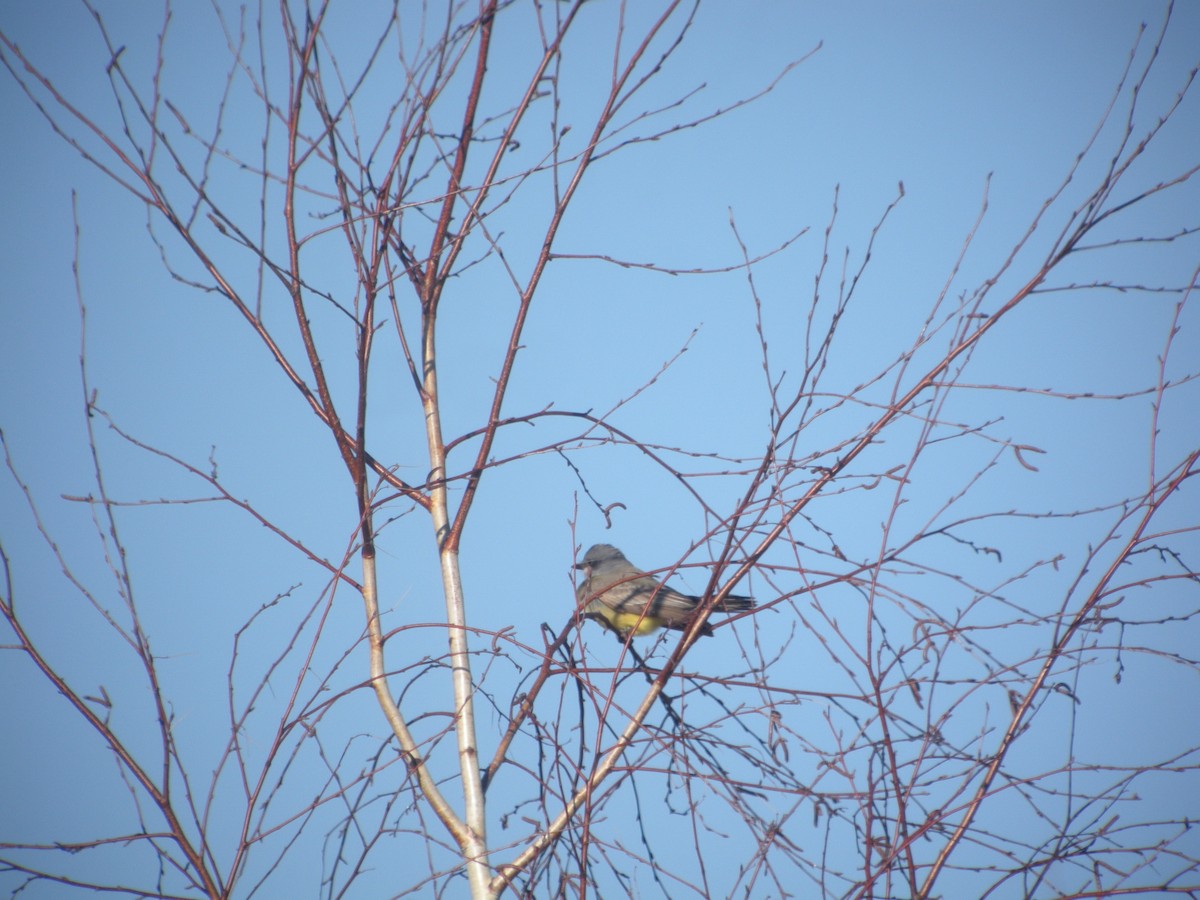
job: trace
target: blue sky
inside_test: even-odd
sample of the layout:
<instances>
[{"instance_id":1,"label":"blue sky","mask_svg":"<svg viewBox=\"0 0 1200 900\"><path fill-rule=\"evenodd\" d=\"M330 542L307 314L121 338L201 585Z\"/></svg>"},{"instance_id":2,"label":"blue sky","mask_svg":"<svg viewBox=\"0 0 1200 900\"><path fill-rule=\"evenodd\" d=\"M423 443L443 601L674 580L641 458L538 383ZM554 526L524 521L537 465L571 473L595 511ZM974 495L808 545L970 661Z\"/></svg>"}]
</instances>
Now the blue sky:
<instances>
[{"instance_id":1,"label":"blue sky","mask_svg":"<svg viewBox=\"0 0 1200 900\"><path fill-rule=\"evenodd\" d=\"M760 3L703 7L685 45L630 114L700 88L673 118L698 117L756 91L792 61L821 46L763 99L710 124L618 152L593 167L559 236L556 250L681 269L734 267L741 257L730 219L755 256L808 229L791 247L754 268L774 377L792 377L836 191L838 211L823 296L835 293L845 251L855 271L875 225L904 182L905 195L881 231L822 386L846 393L906 351L951 272L987 196L988 210L948 292L970 291L995 273L1098 126L1144 20L1142 62L1166 12L1164 3L975 4ZM0 83L10 138L0 145L3 286L0 290L0 428L49 534L104 605L120 605L87 505L61 498L95 493L80 383L80 319L72 275L75 192L90 383L122 429L207 471L212 458L232 496L248 500L330 561L342 556L354 530L353 497L332 443L228 304L167 274L138 203L57 138L7 73ZM646 442L752 459L766 442L768 404L753 302L744 271L674 276L589 260L557 260L541 285L504 411L612 409L687 347L655 384L615 413L611 421ZM266 666L327 585L324 573L228 504L152 502L211 497L212 491L171 464L114 438L96 419L109 494L138 504L119 513L142 612L198 771L207 774L222 745L225 676L235 631L257 607L285 593L238 659L251 672ZM491 473L463 539L463 564L472 624L540 647L540 623L559 629L571 611L573 544L615 543L646 568L674 563L713 525L679 486L633 449L599 445L571 455L600 503L622 503L610 530L554 453ZM995 420L988 433L1041 448L1035 473L1003 455L956 510L1048 512L1098 507L1145 489L1152 422L1148 397L1114 404L983 390L954 394L944 414L955 421ZM963 381L1069 392L1121 393L1153 387L1178 297L1096 290L1045 294L1002 324L974 355ZM112 762L17 653L2 654L3 715L24 737L3 750L4 838L77 840L105 828L128 800L114 780L91 774ZM135 731L149 727L137 701L137 668L61 573L12 478L0 482L0 532L30 624L71 677L127 697L118 711ZM1110 660L1080 676L1095 697L1059 719L1078 727L1087 747L1119 758L1150 729L1165 743L1198 744L1195 718L1179 715L1178 692L1195 690L1195 671L1159 657L1130 655L1119 687ZM476 427L486 411L515 293L495 263L465 272L443 306L442 376L449 436ZM79 106L114 124L104 49L85 9L60 2L3 6L0 27ZM1000 586L1014 573L1063 553L1063 571L1041 566L1005 599L1060 595L1109 520L1099 513L1069 521L1020 520L981 525L975 535L1004 547L1006 566L995 569L952 546L924 562ZM390 627L439 621L437 570L427 519L408 511L383 531L379 556ZM198 3L174 11L167 91L202 130L227 64L211 9ZM426 471L418 407L396 346L384 344L374 362L375 439L406 478L421 482ZM776 677L806 691L845 689L841 673L824 658L807 596L737 625L746 642L797 628L793 652ZM936 515L995 452L986 442L952 441L929 452L901 509L896 534ZM1052 278L1185 285L1200 260L1195 238L1168 245L1117 249ZM878 557L891 495L861 491L823 497L809 511L852 561ZM1138 135L1162 112L1195 65L1200 8L1181 4L1137 111ZM1019 284L1113 155L1120 114L995 292L992 309ZM582 140L612 27L608 4L600 2L563 75L576 89L560 114ZM1122 190L1145 187L1196 166L1200 105L1192 95ZM130 72L147 73L162 14L146 5L102 7ZM1200 445L1200 396L1188 384L1169 394L1160 419L1159 466ZM1113 235L1166 234L1195 224L1195 184L1120 216ZM499 215L509 264L526 277L547 201L544 183ZM503 20L493 82L498 104L520 79L530 23L518 12ZM361 631L361 603L343 589L328 621L320 663L329 669ZM354 291L336 235L312 240L310 272L340 298ZM344 319L318 307L332 379L344 404L352 387ZM495 455L522 453L575 432L575 425L550 421L503 431ZM383 738L385 728L362 693L331 711L324 727ZM1196 370L1195 302L1184 308L1166 372L1176 379ZM223 140L249 154L259 138L252 103L236 95ZM806 438L817 449L861 428L866 411L847 407L818 422ZM865 457L861 477L908 459L903 429ZM1195 654L1195 624L1146 629L1161 650ZM713 507L727 510L745 486L736 475L695 481ZM419 659L439 632L416 628L393 641L393 660ZM694 668L711 672L730 665L718 639L696 648ZM1147 620L1187 607L1187 589L1156 592ZM349 42L368 14L338 8L329 33ZM924 600L947 616L970 598L939 588ZM1178 528L1195 527L1195 490L1164 521ZM846 623L857 617L850 594L829 593L824 601ZM169 259L196 278L180 246L155 222ZM225 249L229 270L252 285L253 262ZM48 792L74 797L68 837ZM356 656L332 680L342 688L364 676ZM486 753L501 725L485 714L479 727ZM588 634L589 651L612 660L611 640ZM255 182L230 206L253 216ZM679 573L680 584L700 592L702 575ZM314 872L298 864L288 877L309 885Z\"/></svg>"}]
</instances>

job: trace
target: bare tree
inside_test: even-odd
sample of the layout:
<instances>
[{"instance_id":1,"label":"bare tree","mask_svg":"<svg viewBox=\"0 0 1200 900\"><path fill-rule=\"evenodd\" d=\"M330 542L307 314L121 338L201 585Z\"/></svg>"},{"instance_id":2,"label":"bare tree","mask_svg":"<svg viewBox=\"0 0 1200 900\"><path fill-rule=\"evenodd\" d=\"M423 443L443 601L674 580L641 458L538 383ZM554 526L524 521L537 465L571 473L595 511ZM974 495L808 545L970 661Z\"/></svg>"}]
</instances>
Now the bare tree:
<instances>
[{"instance_id":1,"label":"bare tree","mask_svg":"<svg viewBox=\"0 0 1200 900\"><path fill-rule=\"evenodd\" d=\"M1146 741L1134 757L1114 758L1101 733L1123 727L1102 713L1133 656L1195 674L1195 338L1184 329L1197 277L1195 208L1182 228L1156 231L1137 214L1166 199L1194 200L1197 163L1164 171L1153 151L1175 138L1194 68L1171 105L1146 113L1142 99L1171 19L1131 52L1113 102L1059 186L1011 249L978 285L962 275L977 231L970 232L941 288L891 357L863 359L853 324L877 242L905 197L902 185L871 231L840 258L838 197L822 229L802 221L763 248L744 240L731 219L742 257L704 269L559 248L569 215L582 215L580 190L606 158L696 130L766 97L802 66L800 58L738 102L700 109L693 92L664 95L660 78L686 46L699 4L523 3L484 0L411 9L397 4L347 33L345 10L327 2L250 11L213 7L229 52L214 72L175 82L171 62L186 36L168 6L154 54L110 34L104 16L89 4L109 60L110 110L77 107L50 72L1 35L5 67L58 134L148 214L149 232L171 277L192 291L220 299L319 428L343 475L311 473L351 494L335 550L304 537L304 527L247 498L218 455L198 461L146 439L100 407L84 344L83 388L94 491L68 500L88 507L114 582L97 592L56 540L7 449L13 481L89 616L100 617L113 653L78 671L52 632L30 622L15 561L5 555L7 649L56 691L110 756L109 778L130 803L110 832L82 839L4 839L4 876L15 889L48 884L164 898L276 893L299 870L329 895L1105 896L1200 891L1199 855L1187 812L1138 801L1144 792L1196 790L1200 734ZM738 273L756 332L768 424L753 453L714 436L716 446L664 443L622 426L619 411L653 397L682 352L602 412L569 395L549 407L510 408L550 267L585 261L659 275ZM661 576L703 584L701 610L681 636L612 643L561 602L562 618L540 629L480 624L485 609L504 622L546 563L522 559L473 583L464 576L467 523L475 521L486 485L514 510L542 486L531 465L574 479L582 521L611 523L624 504L598 482L600 454L632 455L683 494L706 526L677 560L637 560ZM257 606L230 631L220 748L195 749L178 714L151 623L159 617L140 598L125 536L129 507L227 506L325 575L320 595L302 608L290 587ZM1116 391L1040 388L1013 371L1010 382L979 361L1046 298L1122 294L1170 311L1148 382ZM1013 475L1038 473L1040 448L1010 434L1007 412L1034 405L1148 409L1143 469L1079 503L1020 497ZM202 495L168 500L129 500L109 488L106 449L115 438L202 485ZM800 238L822 244L797 331L776 325L772 300L758 288L765 264L795 266ZM407 568L436 567L444 606L403 605ZM458 381L464 333L484 338L490 381ZM1111 278L1108 265L1131 247L1160 253L1131 279ZM707 615L731 592L756 594L730 627ZM827 523L834 503L866 525L850 547ZM133 662L138 677L117 694L97 686ZM1067 546L1082 522L1087 546Z\"/></svg>"}]
</instances>

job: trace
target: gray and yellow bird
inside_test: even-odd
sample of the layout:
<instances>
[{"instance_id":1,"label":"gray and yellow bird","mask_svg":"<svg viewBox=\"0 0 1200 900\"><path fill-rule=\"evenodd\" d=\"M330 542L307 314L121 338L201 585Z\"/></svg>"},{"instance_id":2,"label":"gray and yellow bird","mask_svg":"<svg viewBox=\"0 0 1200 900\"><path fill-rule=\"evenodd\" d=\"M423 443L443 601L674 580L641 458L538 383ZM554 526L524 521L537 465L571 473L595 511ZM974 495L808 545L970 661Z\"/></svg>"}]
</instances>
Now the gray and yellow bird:
<instances>
[{"instance_id":1,"label":"gray and yellow bird","mask_svg":"<svg viewBox=\"0 0 1200 900\"><path fill-rule=\"evenodd\" d=\"M590 548L576 567L584 572L584 580L579 584L576 595L584 616L595 620L624 640L632 633L637 636L647 635L661 627L683 631L688 627L702 598L677 592L631 564L620 550L610 544L597 544ZM714 607L715 611L732 612L752 609L756 605L750 596L730 595ZM713 631L706 621L701 630L703 635L712 635Z\"/></svg>"}]
</instances>

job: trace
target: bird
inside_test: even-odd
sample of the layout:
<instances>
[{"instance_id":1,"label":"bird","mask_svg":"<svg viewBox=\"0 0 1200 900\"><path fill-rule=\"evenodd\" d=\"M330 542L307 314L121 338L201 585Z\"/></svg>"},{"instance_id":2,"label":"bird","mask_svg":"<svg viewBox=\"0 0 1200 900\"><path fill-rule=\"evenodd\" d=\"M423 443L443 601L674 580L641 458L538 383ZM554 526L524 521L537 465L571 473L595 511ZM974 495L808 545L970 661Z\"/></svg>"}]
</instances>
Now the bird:
<instances>
[{"instance_id":1,"label":"bird","mask_svg":"<svg viewBox=\"0 0 1200 900\"><path fill-rule=\"evenodd\" d=\"M585 617L595 620L607 629L615 632L621 640L646 635L662 627L678 630L687 630L703 598L680 593L634 566L617 547L607 544L598 544L591 547L576 568L584 572L584 579L577 588L576 597ZM754 609L754 601L750 596L729 595L712 608L718 611L730 612ZM699 632L710 637L714 632L706 621Z\"/></svg>"}]
</instances>

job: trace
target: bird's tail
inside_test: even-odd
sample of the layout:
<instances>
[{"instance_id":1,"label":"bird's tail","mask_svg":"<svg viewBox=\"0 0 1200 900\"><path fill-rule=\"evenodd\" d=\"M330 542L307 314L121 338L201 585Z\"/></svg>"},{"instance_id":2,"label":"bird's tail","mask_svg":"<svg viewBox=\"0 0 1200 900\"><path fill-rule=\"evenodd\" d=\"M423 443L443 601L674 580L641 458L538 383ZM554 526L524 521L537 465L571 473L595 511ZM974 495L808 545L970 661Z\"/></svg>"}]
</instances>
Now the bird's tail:
<instances>
[{"instance_id":1,"label":"bird's tail","mask_svg":"<svg viewBox=\"0 0 1200 900\"><path fill-rule=\"evenodd\" d=\"M752 597L739 595L729 595L719 604L715 608L726 612L739 611L753 609L756 603Z\"/></svg>"}]
</instances>

